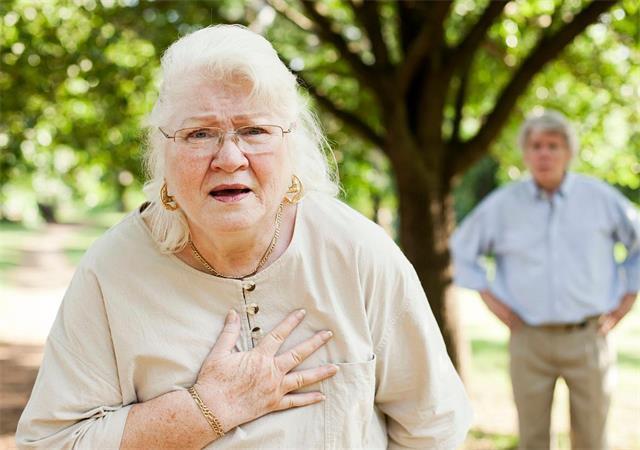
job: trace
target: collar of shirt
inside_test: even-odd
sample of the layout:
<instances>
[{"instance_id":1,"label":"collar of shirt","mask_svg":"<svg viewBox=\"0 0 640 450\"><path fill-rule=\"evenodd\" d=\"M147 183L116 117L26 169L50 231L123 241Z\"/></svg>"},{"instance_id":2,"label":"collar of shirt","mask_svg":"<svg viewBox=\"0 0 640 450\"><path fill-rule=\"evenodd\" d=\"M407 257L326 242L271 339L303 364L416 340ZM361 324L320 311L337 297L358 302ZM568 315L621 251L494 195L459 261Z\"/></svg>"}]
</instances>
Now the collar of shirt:
<instances>
[{"instance_id":1,"label":"collar of shirt","mask_svg":"<svg viewBox=\"0 0 640 450\"><path fill-rule=\"evenodd\" d=\"M553 195L559 194L562 197L566 198L574 182L574 176L571 172L567 172L559 188L555 191ZM532 197L537 200L543 199L547 197L545 194L544 190L540 188L532 177L531 177L526 180L527 188L531 194Z\"/></svg>"}]
</instances>

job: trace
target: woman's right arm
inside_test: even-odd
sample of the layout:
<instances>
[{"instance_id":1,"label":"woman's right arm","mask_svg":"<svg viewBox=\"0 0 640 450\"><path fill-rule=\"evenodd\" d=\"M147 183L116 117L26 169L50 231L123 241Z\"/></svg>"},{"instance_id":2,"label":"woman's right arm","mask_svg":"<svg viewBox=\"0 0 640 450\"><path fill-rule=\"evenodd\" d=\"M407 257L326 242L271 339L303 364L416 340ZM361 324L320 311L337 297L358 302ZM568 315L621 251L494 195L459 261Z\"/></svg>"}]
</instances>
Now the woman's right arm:
<instances>
[{"instance_id":1,"label":"woman's right arm","mask_svg":"<svg viewBox=\"0 0 640 450\"><path fill-rule=\"evenodd\" d=\"M203 401L219 420L225 432L241 424L248 422L271 412L315 403L324 399L318 391L296 394L288 393L332 376L336 373L337 366L328 365L292 373L294 368L330 339L332 333L325 331L321 332L281 355L276 354L283 342L304 317L304 311L294 311L259 342L255 348L246 352L234 352L233 348L240 334L240 320L233 309L228 315L222 332L200 371L195 386ZM134 405L128 415L121 443L121 449L150 448L201 448L218 438L187 391L183 390L168 393L146 402Z\"/></svg>"},{"instance_id":2,"label":"woman's right arm","mask_svg":"<svg viewBox=\"0 0 640 450\"><path fill-rule=\"evenodd\" d=\"M19 449L56 449L89 448L113 449L119 446L127 416L132 406L124 404L111 336L111 332L99 283L93 270L83 258L65 295L49 334L44 350L43 359L29 400L22 414L16 430L16 444Z\"/></svg>"}]
</instances>

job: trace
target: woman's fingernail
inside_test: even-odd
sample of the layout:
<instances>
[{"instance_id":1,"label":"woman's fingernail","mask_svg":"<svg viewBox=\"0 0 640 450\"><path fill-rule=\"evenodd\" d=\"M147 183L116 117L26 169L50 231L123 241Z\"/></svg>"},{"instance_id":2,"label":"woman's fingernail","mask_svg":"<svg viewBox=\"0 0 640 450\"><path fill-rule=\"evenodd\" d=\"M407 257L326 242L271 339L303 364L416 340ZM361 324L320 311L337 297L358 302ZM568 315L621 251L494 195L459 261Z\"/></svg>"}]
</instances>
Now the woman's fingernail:
<instances>
[{"instance_id":1,"label":"woman's fingernail","mask_svg":"<svg viewBox=\"0 0 640 450\"><path fill-rule=\"evenodd\" d=\"M332 331L327 330L322 332L322 337L326 340L330 339L333 335Z\"/></svg>"},{"instance_id":2,"label":"woman's fingernail","mask_svg":"<svg viewBox=\"0 0 640 450\"><path fill-rule=\"evenodd\" d=\"M306 314L306 310L305 309L301 309L296 312L296 317L300 319L304 318Z\"/></svg>"},{"instance_id":3,"label":"woman's fingernail","mask_svg":"<svg viewBox=\"0 0 640 450\"><path fill-rule=\"evenodd\" d=\"M226 323L232 323L236 321L237 315L236 311L234 309L230 309L227 316Z\"/></svg>"}]
</instances>

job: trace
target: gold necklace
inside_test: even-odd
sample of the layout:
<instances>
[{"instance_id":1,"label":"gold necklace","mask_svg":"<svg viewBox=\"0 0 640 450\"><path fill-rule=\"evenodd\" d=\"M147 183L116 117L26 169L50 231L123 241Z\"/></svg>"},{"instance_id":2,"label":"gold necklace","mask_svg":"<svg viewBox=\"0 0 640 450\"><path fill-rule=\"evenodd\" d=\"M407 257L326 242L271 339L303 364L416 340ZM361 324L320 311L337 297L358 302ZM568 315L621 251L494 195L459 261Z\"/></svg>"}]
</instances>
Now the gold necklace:
<instances>
[{"instance_id":1,"label":"gold necklace","mask_svg":"<svg viewBox=\"0 0 640 450\"><path fill-rule=\"evenodd\" d=\"M193 255L201 264L204 268L212 274L219 277L226 278L240 279L252 276L257 273L266 262L273 251L279 237L282 212L284 204L282 202L278 208L275 221L275 232L269 246L258 263L254 271L246 275L239 277L226 276L215 270L200 253L191 239L187 240Z\"/></svg>"}]
</instances>

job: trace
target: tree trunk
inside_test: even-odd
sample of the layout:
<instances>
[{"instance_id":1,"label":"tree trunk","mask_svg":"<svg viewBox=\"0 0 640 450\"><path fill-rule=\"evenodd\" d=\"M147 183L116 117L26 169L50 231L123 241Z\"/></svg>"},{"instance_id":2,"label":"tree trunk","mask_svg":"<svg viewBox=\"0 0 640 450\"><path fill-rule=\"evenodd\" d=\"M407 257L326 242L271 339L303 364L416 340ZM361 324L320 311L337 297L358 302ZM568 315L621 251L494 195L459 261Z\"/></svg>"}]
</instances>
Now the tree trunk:
<instances>
[{"instance_id":1,"label":"tree trunk","mask_svg":"<svg viewBox=\"0 0 640 450\"><path fill-rule=\"evenodd\" d=\"M57 223L56 212L56 208L54 204L45 203L41 202L37 202L38 209L41 216L45 221L45 222L49 224L53 224Z\"/></svg>"},{"instance_id":2,"label":"tree trunk","mask_svg":"<svg viewBox=\"0 0 640 450\"><path fill-rule=\"evenodd\" d=\"M372 212L372 219L375 223L380 224L380 218L379 216L382 199L380 194L375 193L371 195L372 207L373 211Z\"/></svg>"},{"instance_id":3,"label":"tree trunk","mask_svg":"<svg viewBox=\"0 0 640 450\"><path fill-rule=\"evenodd\" d=\"M126 187L119 181L117 177L114 184L115 188L114 196L115 194L115 205L118 212L126 212L127 208L126 209L125 199Z\"/></svg>"},{"instance_id":4,"label":"tree trunk","mask_svg":"<svg viewBox=\"0 0 640 450\"><path fill-rule=\"evenodd\" d=\"M451 190L451 180L439 180L436 175L416 173L415 165L403 165L402 170L396 170L398 191L400 227L400 241L404 252L413 265L421 281L433 312L441 331L451 359L463 379L467 373L468 345L462 334L454 296L452 294L452 271L448 240L454 225L453 197Z\"/></svg>"}]
</instances>

